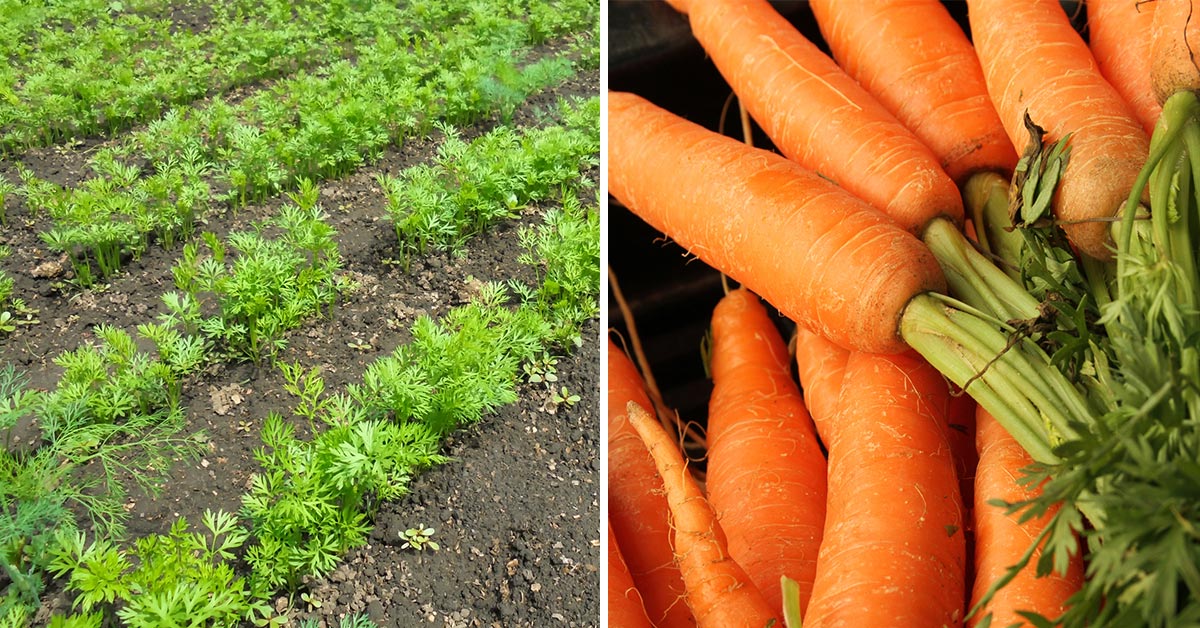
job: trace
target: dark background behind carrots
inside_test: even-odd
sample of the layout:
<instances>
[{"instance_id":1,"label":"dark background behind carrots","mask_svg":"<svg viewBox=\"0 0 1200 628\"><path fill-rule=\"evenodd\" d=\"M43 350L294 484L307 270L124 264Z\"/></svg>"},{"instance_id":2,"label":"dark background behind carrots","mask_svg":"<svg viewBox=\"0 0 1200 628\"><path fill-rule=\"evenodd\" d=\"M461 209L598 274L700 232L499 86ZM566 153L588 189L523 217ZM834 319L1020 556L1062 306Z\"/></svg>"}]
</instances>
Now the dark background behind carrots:
<instances>
[{"instance_id":1,"label":"dark background behind carrots","mask_svg":"<svg viewBox=\"0 0 1200 628\"><path fill-rule=\"evenodd\" d=\"M691 256L610 198L608 209L608 260L632 312L646 354L667 406L677 410L682 420L704 424L711 385L703 369L701 346L713 309L723 293L719 272ZM640 0L610 0L608 4L608 33L609 89L633 92L700 125L717 130L730 89L692 37L686 19L664 2ZM800 0L771 2L798 30L828 53L807 2ZM735 100L725 117L723 134L743 139ZM609 327L627 339L628 333L610 290ZM1079 2L1062 2L1082 33L1087 20ZM946 1L946 6L967 32L966 4L960 1ZM773 149L769 141L755 125L754 142L756 147ZM791 335L793 324L777 316L777 322L786 339Z\"/></svg>"}]
</instances>

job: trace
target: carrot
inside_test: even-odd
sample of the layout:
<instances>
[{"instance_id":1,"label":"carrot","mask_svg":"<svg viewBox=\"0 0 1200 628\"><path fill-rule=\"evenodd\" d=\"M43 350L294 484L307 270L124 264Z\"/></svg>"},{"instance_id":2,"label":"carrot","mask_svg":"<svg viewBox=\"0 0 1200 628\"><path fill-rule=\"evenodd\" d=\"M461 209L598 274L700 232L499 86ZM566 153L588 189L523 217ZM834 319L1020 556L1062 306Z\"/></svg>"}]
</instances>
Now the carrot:
<instances>
[{"instance_id":1,"label":"carrot","mask_svg":"<svg viewBox=\"0 0 1200 628\"><path fill-rule=\"evenodd\" d=\"M980 63L965 33L939 0L812 0L811 6L821 31L839 65L933 151L946 173L960 185L975 171L992 171L1011 175L1018 157L988 96Z\"/></svg>"},{"instance_id":2,"label":"carrot","mask_svg":"<svg viewBox=\"0 0 1200 628\"><path fill-rule=\"evenodd\" d=\"M1047 131L1047 142L1055 142L1070 133L1072 152L1053 201L1054 212L1072 244L1085 254L1104 261L1112 258L1110 222L1123 206L1148 155L1149 138L1117 91L1103 78L1089 49L1071 25L1058 0L968 0L970 27L990 95L1015 148L1028 144L1028 133L1023 123L1025 114Z\"/></svg>"},{"instance_id":3,"label":"carrot","mask_svg":"<svg viewBox=\"0 0 1200 628\"><path fill-rule=\"evenodd\" d=\"M680 453L663 428L638 403L630 402L626 408L629 420L654 459L673 516L675 554L687 588L687 600L701 628L764 628L778 622L775 612L741 567L729 555L725 536L715 514L686 468Z\"/></svg>"},{"instance_id":4,"label":"carrot","mask_svg":"<svg viewBox=\"0 0 1200 628\"><path fill-rule=\"evenodd\" d=\"M854 352L847 359L842 386L833 414L816 423L829 452L827 516L812 597L804 621L805 628L836 626L953 626L963 620L965 552L961 503L953 459L948 448L946 415L950 392L941 375L916 354L876 355Z\"/></svg>"},{"instance_id":5,"label":"carrot","mask_svg":"<svg viewBox=\"0 0 1200 628\"><path fill-rule=\"evenodd\" d=\"M932 152L856 82L774 10L766 0L670 0L671 5L688 16L693 33L747 109L784 155L827 177L894 218L901 225L917 234L936 216L947 216L960 225L963 217L962 201L952 180L944 172Z\"/></svg>"},{"instance_id":6,"label":"carrot","mask_svg":"<svg viewBox=\"0 0 1200 628\"><path fill-rule=\"evenodd\" d=\"M673 557L668 503L663 495L653 460L630 424L623 409L632 401L644 407L651 407L640 376L628 356L609 339L607 360L608 372L608 517L615 539L626 550L625 557L634 582L642 593L645 610L656 626L676 628L695 626L695 621L683 600L685 589L681 575Z\"/></svg>"},{"instance_id":7,"label":"carrot","mask_svg":"<svg viewBox=\"0 0 1200 628\"><path fill-rule=\"evenodd\" d=\"M810 331L803 329L797 329L795 337L795 355L798 377L802 384L803 398L819 433L824 432L825 428L821 424L825 419L834 415L843 382L846 364L850 354L847 350Z\"/></svg>"},{"instance_id":8,"label":"carrot","mask_svg":"<svg viewBox=\"0 0 1200 628\"><path fill-rule=\"evenodd\" d=\"M1041 518L1019 523L1019 514L1005 515L1005 508L987 503L995 499L1011 502L1023 501L1034 496L1036 489L1028 489L1018 483L1022 469L1033 463L1031 458L987 411L980 408L977 413L977 443L979 462L976 474L975 505L974 511L976 540L975 567L976 576L972 594L972 606L979 602L986 591L1014 565L1029 548L1031 541L1039 536L1054 511L1048 512ZM1066 574L1053 574L1040 578L1036 578L1032 565L1041 553L1039 548L1034 554L1030 564L1010 582L998 590L988 604L969 619L969 625L975 626L989 613L993 615L991 626L1001 627L1024 623L1024 619L1017 614L1018 610L1032 611L1052 619L1062 614L1069 597L1080 588L1083 578L1082 560L1078 554L1074 556Z\"/></svg>"},{"instance_id":9,"label":"carrot","mask_svg":"<svg viewBox=\"0 0 1200 628\"><path fill-rule=\"evenodd\" d=\"M1129 104L1147 134L1152 134L1162 110L1151 85L1150 36L1155 8L1162 0L1087 0L1087 7L1089 46L1103 75Z\"/></svg>"},{"instance_id":10,"label":"carrot","mask_svg":"<svg viewBox=\"0 0 1200 628\"><path fill-rule=\"evenodd\" d=\"M707 427L709 449L707 471L708 498L727 535L730 556L743 567L777 613L782 613L781 576L786 576L798 582L800 610L808 605L824 521L826 492L825 460L812 423L790 371L790 358L785 344L758 297L744 288L730 292L717 304L712 319L711 373L714 387L710 402Z\"/></svg>"},{"instance_id":11,"label":"carrot","mask_svg":"<svg viewBox=\"0 0 1200 628\"><path fill-rule=\"evenodd\" d=\"M608 156L610 193L647 222L667 234L703 260L757 293L793 320L841 345L874 352L897 352L906 348L896 332L902 310L917 293L944 288L944 276L927 247L885 216L814 173L775 154L750 147L686 121L634 95L610 91L608 95Z\"/></svg>"},{"instance_id":12,"label":"carrot","mask_svg":"<svg viewBox=\"0 0 1200 628\"><path fill-rule=\"evenodd\" d=\"M644 608L642 598L634 583L630 572L621 552L610 522L608 524L608 625L624 628L653 628Z\"/></svg>"},{"instance_id":13,"label":"carrot","mask_svg":"<svg viewBox=\"0 0 1200 628\"><path fill-rule=\"evenodd\" d=\"M1159 104L1164 104L1169 97L1179 91L1200 91L1200 19L1200 15L1194 14L1194 4L1186 0L1156 0L1150 35L1150 78L1155 95Z\"/></svg>"}]
</instances>

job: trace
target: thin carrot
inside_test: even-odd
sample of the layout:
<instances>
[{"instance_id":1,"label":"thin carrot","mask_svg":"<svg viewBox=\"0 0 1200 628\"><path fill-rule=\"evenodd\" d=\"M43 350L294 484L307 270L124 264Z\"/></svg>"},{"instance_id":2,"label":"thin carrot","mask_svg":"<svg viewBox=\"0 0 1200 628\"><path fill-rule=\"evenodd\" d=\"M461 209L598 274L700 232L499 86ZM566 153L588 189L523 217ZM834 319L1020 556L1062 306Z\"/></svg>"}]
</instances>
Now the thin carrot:
<instances>
[{"instance_id":1,"label":"thin carrot","mask_svg":"<svg viewBox=\"0 0 1200 628\"><path fill-rule=\"evenodd\" d=\"M774 10L766 0L670 0L670 4L690 18L691 30L744 105L784 155L830 178L846 189L892 216L899 224L918 234L931 219L945 215L961 225L963 215L962 202L953 182L940 167L936 156L864 89Z\"/></svg>"},{"instance_id":2,"label":"thin carrot","mask_svg":"<svg viewBox=\"0 0 1200 628\"><path fill-rule=\"evenodd\" d=\"M975 505L974 511L976 540L975 563L976 576L972 594L972 606L981 600L986 591L999 579L1027 552L1033 539L1039 536L1054 512L1049 512L1041 518L1019 523L1020 514L1006 515L1004 507L990 504L990 499L1016 503L1030 498L1036 493L1018 483L1022 470L1034 461L989 413L980 408L977 414L977 442L979 463L976 474ZM1024 623L1024 619L1016 613L1020 610L1035 612L1051 619L1061 615L1066 608L1068 598L1081 587L1083 579L1082 559L1076 553L1066 574L1051 574L1041 578L1036 578L1033 565L1040 555L1040 547L1034 554L1030 564L1011 581L999 589L984 609L975 613L969 620L969 625L975 626L989 613L993 615L991 626L1001 627Z\"/></svg>"},{"instance_id":3,"label":"thin carrot","mask_svg":"<svg viewBox=\"0 0 1200 628\"><path fill-rule=\"evenodd\" d=\"M776 613L740 566L729 555L725 535L713 511L688 471L680 453L663 428L638 404L631 402L626 407L630 422L641 438L654 459L673 516L675 554L687 588L687 600L701 628L763 628L778 624Z\"/></svg>"},{"instance_id":4,"label":"thin carrot","mask_svg":"<svg viewBox=\"0 0 1200 628\"><path fill-rule=\"evenodd\" d=\"M1110 231L1112 218L1121 210L1148 155L1149 139L1127 104L1101 74L1094 58L1057 0L968 0L971 31L991 97L1015 148L1028 144L1028 133L1024 125L1025 114L1047 131L1047 142L1054 142L1071 133L1071 154L1054 199L1054 212L1073 245L1085 254L1104 261L1112 258Z\"/></svg>"},{"instance_id":5,"label":"thin carrot","mask_svg":"<svg viewBox=\"0 0 1200 628\"><path fill-rule=\"evenodd\" d=\"M797 323L824 335L840 345L876 352L897 352L906 348L896 332L901 312L915 294L944 288L944 278L932 254L921 242L874 209L823 178L775 154L749 147L682 119L633 94L609 92L608 191L647 222L666 233L698 257L754 291Z\"/></svg>"},{"instance_id":6,"label":"thin carrot","mask_svg":"<svg viewBox=\"0 0 1200 628\"><path fill-rule=\"evenodd\" d=\"M668 503L663 495L653 460L629 422L624 410L630 401L646 407L651 407L640 376L628 357L610 338L608 348L608 515L614 538L622 545L632 578L642 595L646 612L657 627L684 628L696 625L684 601L685 589L681 575L673 557Z\"/></svg>"},{"instance_id":7,"label":"thin carrot","mask_svg":"<svg viewBox=\"0 0 1200 628\"><path fill-rule=\"evenodd\" d=\"M744 288L731 291L715 306L712 321L711 373L714 387L710 402L707 425L708 439L707 480L708 498L726 534L731 557L743 567L777 613L784 611L779 579L785 575L798 583L801 610L808 605L824 521L826 493L826 462L810 417L790 372L790 358L785 344L758 297Z\"/></svg>"},{"instance_id":8,"label":"thin carrot","mask_svg":"<svg viewBox=\"0 0 1200 628\"><path fill-rule=\"evenodd\" d=\"M839 65L934 151L946 173L960 185L975 171L992 171L1011 174L1018 157L988 96L980 63L968 38L940 0L812 0L811 7L824 37Z\"/></svg>"},{"instance_id":9,"label":"thin carrot","mask_svg":"<svg viewBox=\"0 0 1200 628\"><path fill-rule=\"evenodd\" d=\"M1151 134L1163 110L1151 87L1150 36L1155 8L1161 0L1088 0L1086 4L1088 23L1088 44L1104 76L1130 105L1146 133Z\"/></svg>"},{"instance_id":10,"label":"thin carrot","mask_svg":"<svg viewBox=\"0 0 1200 628\"><path fill-rule=\"evenodd\" d=\"M1187 90L1194 91L1200 90L1200 14L1196 14L1194 3L1187 0L1156 0L1150 35L1151 83L1158 102L1162 105L1174 92Z\"/></svg>"},{"instance_id":11,"label":"thin carrot","mask_svg":"<svg viewBox=\"0 0 1200 628\"><path fill-rule=\"evenodd\" d=\"M829 452L827 517L813 593L804 621L805 628L836 626L954 626L963 619L965 596L965 549L961 503L953 460L948 448L946 416L950 393L941 375L916 354L876 355L852 352L847 359L841 390L833 414L816 423Z\"/></svg>"},{"instance_id":12,"label":"thin carrot","mask_svg":"<svg viewBox=\"0 0 1200 628\"><path fill-rule=\"evenodd\" d=\"M653 628L644 607L642 597L633 580L609 521L608 530L608 625L620 628Z\"/></svg>"},{"instance_id":13,"label":"thin carrot","mask_svg":"<svg viewBox=\"0 0 1200 628\"><path fill-rule=\"evenodd\" d=\"M795 356L798 376L802 386L804 401L819 432L825 431L820 423L835 414L844 377L846 364L851 352L806 329L798 328L795 335Z\"/></svg>"}]
</instances>

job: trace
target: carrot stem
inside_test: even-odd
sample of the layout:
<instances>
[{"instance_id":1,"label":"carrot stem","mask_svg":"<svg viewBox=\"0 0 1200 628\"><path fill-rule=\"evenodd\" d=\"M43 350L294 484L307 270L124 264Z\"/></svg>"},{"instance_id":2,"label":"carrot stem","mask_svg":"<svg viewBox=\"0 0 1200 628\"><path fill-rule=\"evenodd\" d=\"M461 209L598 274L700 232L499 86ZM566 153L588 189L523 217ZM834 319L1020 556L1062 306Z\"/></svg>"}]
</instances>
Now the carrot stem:
<instances>
[{"instance_id":1,"label":"carrot stem","mask_svg":"<svg viewBox=\"0 0 1200 628\"><path fill-rule=\"evenodd\" d=\"M980 172L969 178L963 188L964 204L970 213L977 240L983 252L999 260L1002 270L1015 281L1020 281L1020 252L1024 245L1024 240L1021 235L1011 228L1011 220L1009 212L1009 182L996 172Z\"/></svg>"},{"instance_id":2,"label":"carrot stem","mask_svg":"<svg viewBox=\"0 0 1200 628\"><path fill-rule=\"evenodd\" d=\"M1019 284L976 250L969 240L951 223L942 218L930 223L923 236L923 240L933 253L941 266L951 291L964 301L1001 320L1029 319L1038 317L1038 302Z\"/></svg>"},{"instance_id":3,"label":"carrot stem","mask_svg":"<svg viewBox=\"0 0 1200 628\"><path fill-rule=\"evenodd\" d=\"M802 628L802 616L800 596L800 587L798 582L786 576L782 576L780 585L782 590L783 608L783 616L785 628Z\"/></svg>"},{"instance_id":4,"label":"carrot stem","mask_svg":"<svg viewBox=\"0 0 1200 628\"><path fill-rule=\"evenodd\" d=\"M1049 361L1049 357L1028 338L1012 343L1004 332L978 314L950 306L934 295L922 295L911 301L902 318L901 334L908 343L948 377L974 397L1006 427L1036 461L1051 463L1059 461L1052 451L1054 443L1076 435L1070 425L1071 421L1088 421L1088 408L1082 396ZM997 397L1008 401L999 404Z\"/></svg>"}]
</instances>

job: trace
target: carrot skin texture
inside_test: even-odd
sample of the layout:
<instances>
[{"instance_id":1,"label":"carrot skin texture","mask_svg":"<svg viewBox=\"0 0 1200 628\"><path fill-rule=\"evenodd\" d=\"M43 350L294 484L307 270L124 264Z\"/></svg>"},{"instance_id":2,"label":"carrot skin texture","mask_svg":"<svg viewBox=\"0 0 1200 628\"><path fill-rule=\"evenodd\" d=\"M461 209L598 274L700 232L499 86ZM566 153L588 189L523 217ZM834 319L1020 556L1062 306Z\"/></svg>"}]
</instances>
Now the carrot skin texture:
<instances>
[{"instance_id":1,"label":"carrot skin texture","mask_svg":"<svg viewBox=\"0 0 1200 628\"><path fill-rule=\"evenodd\" d=\"M1150 35L1151 81L1153 90L1159 104L1163 104L1174 92L1186 90L1200 91L1200 69L1197 65L1200 59L1200 15L1195 14L1194 4L1189 0L1156 0Z\"/></svg>"},{"instance_id":2,"label":"carrot skin texture","mask_svg":"<svg viewBox=\"0 0 1200 628\"><path fill-rule=\"evenodd\" d=\"M709 407L707 480L708 498L726 534L731 557L744 568L777 614L784 611L779 579L784 575L798 582L801 610L806 607L811 591L824 521L826 494L826 462L811 419L791 374L787 347L757 296L743 288L730 292L717 304L712 321L711 373L714 387Z\"/></svg>"},{"instance_id":3,"label":"carrot skin texture","mask_svg":"<svg viewBox=\"0 0 1200 628\"><path fill-rule=\"evenodd\" d=\"M950 395L943 377L916 354L874 355L855 352L849 355L835 414L817 425L829 451L829 494L826 523L813 594L804 622L805 628L853 627L883 625L908 626L951 626L960 624L964 615L966 562L961 501L954 466L947 439L946 413Z\"/></svg>"},{"instance_id":4,"label":"carrot skin texture","mask_svg":"<svg viewBox=\"0 0 1200 628\"><path fill-rule=\"evenodd\" d=\"M828 428L821 424L836 413L838 401L843 383L846 365L850 355L849 351L810 331L798 327L795 339L795 356L798 376L802 386L804 400L819 434L827 433Z\"/></svg>"},{"instance_id":5,"label":"carrot skin texture","mask_svg":"<svg viewBox=\"0 0 1200 628\"><path fill-rule=\"evenodd\" d=\"M810 6L837 63L937 155L941 166L954 181L961 185L972 173L988 170L1010 175L1019 158L989 97L979 60L965 33L939 0L812 0Z\"/></svg>"},{"instance_id":6,"label":"carrot skin texture","mask_svg":"<svg viewBox=\"0 0 1200 628\"><path fill-rule=\"evenodd\" d=\"M1029 141L1023 121L1026 110L1033 121L1047 131L1046 141L1053 142L1072 132L1072 151L1053 201L1054 212L1072 244L1083 253L1100 260L1112 259L1111 220L1123 206L1148 155L1150 140L1128 105L1100 73L1093 55L1070 23L1058 0L968 0L971 31L989 91L1014 146L1023 149Z\"/></svg>"},{"instance_id":7,"label":"carrot skin texture","mask_svg":"<svg viewBox=\"0 0 1200 628\"><path fill-rule=\"evenodd\" d=\"M1155 9L1160 0L1087 0L1087 9L1089 45L1102 73L1130 106L1147 134L1151 136L1162 111L1151 84L1150 37Z\"/></svg>"},{"instance_id":8,"label":"carrot skin texture","mask_svg":"<svg viewBox=\"0 0 1200 628\"><path fill-rule=\"evenodd\" d=\"M907 349L897 330L902 309L917 293L945 289L944 275L926 246L877 210L794 162L704 129L629 93L608 93L609 130L608 156L610 193L641 218L705 261L761 296L794 321L825 336L840 345L878 353L894 353Z\"/></svg>"},{"instance_id":9,"label":"carrot skin texture","mask_svg":"<svg viewBox=\"0 0 1200 628\"><path fill-rule=\"evenodd\" d=\"M615 539L624 549L624 555L633 580L641 593L646 612L657 627L688 628L697 625L684 601L685 587L672 553L669 507L663 495L653 460L628 420L624 409L631 401L647 408L651 407L641 376L629 358L610 338L608 346L608 501L609 523Z\"/></svg>"},{"instance_id":10,"label":"carrot skin texture","mask_svg":"<svg viewBox=\"0 0 1200 628\"><path fill-rule=\"evenodd\" d=\"M632 402L626 407L629 420L653 457L670 506L673 520L675 554L688 591L687 600L701 628L766 628L772 621L779 625L778 618L769 604L744 571L729 555L726 538L714 512L687 469L681 454L664 429L638 404Z\"/></svg>"},{"instance_id":11,"label":"carrot skin texture","mask_svg":"<svg viewBox=\"0 0 1200 628\"><path fill-rule=\"evenodd\" d=\"M940 166L935 154L853 79L764 0L675 0L671 4L688 15L692 32L752 116L785 156L836 181L839 185L893 217L901 225L918 235L934 217L945 216L961 225L964 210L956 186Z\"/></svg>"},{"instance_id":12,"label":"carrot skin texture","mask_svg":"<svg viewBox=\"0 0 1200 628\"><path fill-rule=\"evenodd\" d=\"M608 522L608 625L620 628L653 628L644 608L641 594L637 589L612 530L611 522Z\"/></svg>"},{"instance_id":13,"label":"carrot skin texture","mask_svg":"<svg viewBox=\"0 0 1200 628\"><path fill-rule=\"evenodd\" d=\"M986 503L994 499L1014 502L1032 498L1037 491L1018 484L1022 469L1034 462L996 419L980 406L977 411L977 443L979 462L976 473L974 524L976 538L975 575L971 606L1028 550L1031 540L1038 536L1053 515L1053 510L1041 518L1019 523L1020 514L1007 515L1004 508ZM975 626L990 612L994 615L991 626L1028 625L1015 611L1023 610L1033 611L1052 619L1065 612L1067 599L1081 587L1084 575L1082 559L1078 554L1072 557L1066 574L1053 574L1036 579L1034 567L1041 553L1039 548L1024 571L997 592L987 607L970 618L968 626Z\"/></svg>"}]
</instances>

